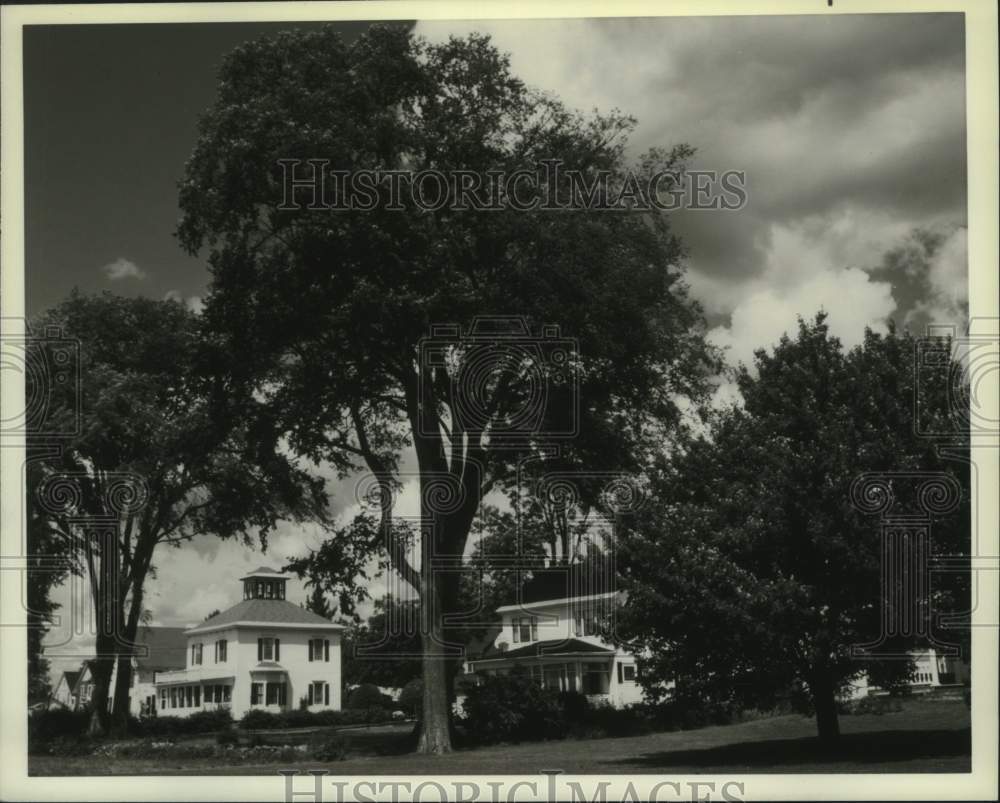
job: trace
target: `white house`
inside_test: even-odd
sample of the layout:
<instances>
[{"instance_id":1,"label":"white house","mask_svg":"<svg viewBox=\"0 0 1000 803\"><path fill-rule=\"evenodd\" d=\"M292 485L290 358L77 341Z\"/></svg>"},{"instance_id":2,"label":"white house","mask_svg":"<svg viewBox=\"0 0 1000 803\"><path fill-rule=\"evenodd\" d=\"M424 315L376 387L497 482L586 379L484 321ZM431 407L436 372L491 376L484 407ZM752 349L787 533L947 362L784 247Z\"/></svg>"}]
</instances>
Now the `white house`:
<instances>
[{"instance_id":1,"label":"white house","mask_svg":"<svg viewBox=\"0 0 1000 803\"><path fill-rule=\"evenodd\" d=\"M948 687L961 688L970 682L970 667L968 661L961 658L943 655L932 649L924 649L911 652L914 662L914 673L908 684L913 693L921 693ZM851 683L845 694L846 699L857 699L865 696L887 694L885 690L869 682L867 674L861 676Z\"/></svg>"},{"instance_id":2,"label":"white house","mask_svg":"<svg viewBox=\"0 0 1000 803\"><path fill-rule=\"evenodd\" d=\"M153 681L156 671L185 667L186 636L184 628L143 626L138 629L135 653L131 658L132 668L131 685L129 689L129 712L135 716L150 715L156 713L156 696ZM75 710L87 707L90 703L94 692L93 665L94 659L86 659L77 671L64 671L53 693L51 706L62 706ZM116 660L113 666L109 687L108 710L114 710L114 690L116 686L118 665Z\"/></svg>"},{"instance_id":3,"label":"white house","mask_svg":"<svg viewBox=\"0 0 1000 803\"><path fill-rule=\"evenodd\" d=\"M195 712L227 707L236 720L252 709L277 712L299 708L301 700L312 710L341 709L341 638L343 627L286 600L287 575L262 567L242 578L244 601L185 631L187 664L183 669L156 672L154 680L159 714L187 716Z\"/></svg>"},{"instance_id":4,"label":"white house","mask_svg":"<svg viewBox=\"0 0 1000 803\"><path fill-rule=\"evenodd\" d=\"M49 706L51 708L67 708L75 711L77 704L77 684L82 670L67 670L62 673L51 695Z\"/></svg>"},{"instance_id":5,"label":"white house","mask_svg":"<svg viewBox=\"0 0 1000 803\"><path fill-rule=\"evenodd\" d=\"M468 670L476 675L502 674L517 671L527 673L545 687L560 691L580 691L593 703L622 707L643 700L634 656L612 645L601 635L614 626L615 613L622 596L614 588L613 572L589 562L536 570L523 588L520 599L497 609L502 618L500 632L480 655L468 658Z\"/></svg>"}]
</instances>

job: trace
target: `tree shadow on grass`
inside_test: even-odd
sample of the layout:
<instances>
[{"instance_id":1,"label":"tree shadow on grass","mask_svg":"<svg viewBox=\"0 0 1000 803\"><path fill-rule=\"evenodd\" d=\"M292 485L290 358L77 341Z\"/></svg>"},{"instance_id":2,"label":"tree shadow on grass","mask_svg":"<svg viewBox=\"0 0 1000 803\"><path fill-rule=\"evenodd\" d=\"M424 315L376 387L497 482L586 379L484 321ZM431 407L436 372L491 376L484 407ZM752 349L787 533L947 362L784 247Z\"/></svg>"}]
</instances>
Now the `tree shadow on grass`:
<instances>
[{"instance_id":1,"label":"tree shadow on grass","mask_svg":"<svg viewBox=\"0 0 1000 803\"><path fill-rule=\"evenodd\" d=\"M765 771L774 768L794 773L796 765L821 765L844 764L844 772L882 771L883 767L865 770L865 765L881 765L920 759L935 759L966 756L971 758L971 728L912 731L884 731L843 734L835 748L826 748L815 736L734 743L711 748L662 751L612 762L656 768L683 767ZM807 766L800 771L811 771Z\"/></svg>"}]
</instances>

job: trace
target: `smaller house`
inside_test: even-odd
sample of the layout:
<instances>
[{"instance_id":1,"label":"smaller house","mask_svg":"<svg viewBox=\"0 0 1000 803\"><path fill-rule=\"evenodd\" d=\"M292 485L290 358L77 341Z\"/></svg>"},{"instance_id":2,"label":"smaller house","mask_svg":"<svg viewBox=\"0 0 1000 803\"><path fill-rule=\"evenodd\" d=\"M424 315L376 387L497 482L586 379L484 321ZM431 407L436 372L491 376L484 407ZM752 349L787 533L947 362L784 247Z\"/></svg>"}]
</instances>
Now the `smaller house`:
<instances>
[{"instance_id":1,"label":"smaller house","mask_svg":"<svg viewBox=\"0 0 1000 803\"><path fill-rule=\"evenodd\" d=\"M186 641L184 628L142 626L138 629L136 646L132 658L132 675L129 693L129 712L134 716L147 716L156 714L156 698L154 680L156 672L181 668L185 666ZM94 691L93 668L94 658L83 662L78 670L63 672L52 696L53 705L78 710L85 708L90 704ZM113 666L109 689L108 709L114 710L114 691L117 681L117 660Z\"/></svg>"},{"instance_id":2,"label":"smaller house","mask_svg":"<svg viewBox=\"0 0 1000 803\"><path fill-rule=\"evenodd\" d=\"M68 670L63 672L52 693L49 706L51 708L64 708L72 710L76 710L76 687L82 671L78 670Z\"/></svg>"},{"instance_id":3,"label":"smaller house","mask_svg":"<svg viewBox=\"0 0 1000 803\"><path fill-rule=\"evenodd\" d=\"M520 598L498 608L502 621L500 631L481 654L467 660L469 671L477 675L520 673L528 675L544 687L558 691L579 691L593 703L622 707L643 700L643 691L638 681L635 657L610 643L605 637L613 627L617 608L622 602L622 595L616 588L613 567L600 561L588 561L536 570L522 587Z\"/></svg>"},{"instance_id":4,"label":"smaller house","mask_svg":"<svg viewBox=\"0 0 1000 803\"><path fill-rule=\"evenodd\" d=\"M82 663L74 694L75 699L74 710L78 710L86 708L91 702L94 693L95 683L93 677L93 669L94 659L88 659Z\"/></svg>"},{"instance_id":5,"label":"smaller house","mask_svg":"<svg viewBox=\"0 0 1000 803\"><path fill-rule=\"evenodd\" d=\"M156 672L184 669L186 658L186 645L185 628L177 627L142 627L138 633L136 654L132 658L132 675L129 693L129 711L134 716L150 716L157 714L157 699L155 683ZM116 679L117 664L112 679L112 690Z\"/></svg>"},{"instance_id":6,"label":"smaller house","mask_svg":"<svg viewBox=\"0 0 1000 803\"><path fill-rule=\"evenodd\" d=\"M912 693L917 694L948 688L960 689L970 683L970 666L966 660L939 654L933 649L924 649L911 652L914 662L914 674L907 685ZM869 682L868 674L863 674L850 684L844 695L846 699L856 699L867 696L877 696L887 694L886 690Z\"/></svg>"}]
</instances>

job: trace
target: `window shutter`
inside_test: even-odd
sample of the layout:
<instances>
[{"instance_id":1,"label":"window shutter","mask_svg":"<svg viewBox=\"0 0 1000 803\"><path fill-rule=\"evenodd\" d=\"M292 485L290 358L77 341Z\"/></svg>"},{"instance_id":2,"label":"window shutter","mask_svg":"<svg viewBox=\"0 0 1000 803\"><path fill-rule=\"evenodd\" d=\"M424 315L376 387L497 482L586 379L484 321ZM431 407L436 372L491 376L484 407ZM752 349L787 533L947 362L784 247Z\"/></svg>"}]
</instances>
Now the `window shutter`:
<instances>
[{"instance_id":1,"label":"window shutter","mask_svg":"<svg viewBox=\"0 0 1000 803\"><path fill-rule=\"evenodd\" d=\"M324 640L324 660L329 663L330 657L330 644L329 640Z\"/></svg>"},{"instance_id":2,"label":"window shutter","mask_svg":"<svg viewBox=\"0 0 1000 803\"><path fill-rule=\"evenodd\" d=\"M257 658L258 662L263 661L263 639L259 637L257 641L258 645L258 654Z\"/></svg>"},{"instance_id":3,"label":"window shutter","mask_svg":"<svg viewBox=\"0 0 1000 803\"><path fill-rule=\"evenodd\" d=\"M280 640L276 638L274 640L274 661L280 661Z\"/></svg>"},{"instance_id":4,"label":"window shutter","mask_svg":"<svg viewBox=\"0 0 1000 803\"><path fill-rule=\"evenodd\" d=\"M312 683L310 683L308 689L309 689L308 696L308 700L310 705L314 704L314 687Z\"/></svg>"},{"instance_id":5,"label":"window shutter","mask_svg":"<svg viewBox=\"0 0 1000 803\"><path fill-rule=\"evenodd\" d=\"M308 643L308 661L311 662L314 660L313 658L314 640L310 639Z\"/></svg>"},{"instance_id":6,"label":"window shutter","mask_svg":"<svg viewBox=\"0 0 1000 803\"><path fill-rule=\"evenodd\" d=\"M329 684L324 682L324 704L329 705Z\"/></svg>"},{"instance_id":7,"label":"window shutter","mask_svg":"<svg viewBox=\"0 0 1000 803\"><path fill-rule=\"evenodd\" d=\"M623 682L623 667L621 662L617 662L617 672L618 682L621 683Z\"/></svg>"}]
</instances>

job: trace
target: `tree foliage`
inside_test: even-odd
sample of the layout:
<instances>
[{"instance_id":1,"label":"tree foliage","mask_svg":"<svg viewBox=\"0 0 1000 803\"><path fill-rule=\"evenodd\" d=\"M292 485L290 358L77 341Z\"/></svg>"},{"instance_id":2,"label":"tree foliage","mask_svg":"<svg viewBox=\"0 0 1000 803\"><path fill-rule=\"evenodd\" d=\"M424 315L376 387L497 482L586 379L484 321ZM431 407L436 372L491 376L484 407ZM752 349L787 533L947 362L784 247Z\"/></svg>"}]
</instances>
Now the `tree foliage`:
<instances>
[{"instance_id":1,"label":"tree foliage","mask_svg":"<svg viewBox=\"0 0 1000 803\"><path fill-rule=\"evenodd\" d=\"M79 342L80 361L79 384L67 382L46 388L54 416L80 415L79 433L52 442L29 438L29 504L40 539L54 543L73 570L87 577L98 626L94 672L94 731L106 730L110 676L114 660L120 660L115 700L117 726L125 727L131 666L128 657L144 614L144 583L155 572L154 557L160 545L177 546L200 534L242 538L248 544L259 538L265 546L267 533L280 519L325 516L322 483L300 471L279 449L277 440L256 417L253 434L208 369L213 360L211 342L202 338L199 318L177 302L75 294L34 321L33 331L59 331L62 338ZM244 399L242 412L253 402Z\"/></svg>"},{"instance_id":2,"label":"tree foliage","mask_svg":"<svg viewBox=\"0 0 1000 803\"><path fill-rule=\"evenodd\" d=\"M771 352L757 351L754 369L742 367L737 378L744 403L716 415L707 433L689 436L660 467L654 482L656 501L624 539L623 561L629 595L618 633L640 656L642 675L654 695L665 693L669 680L676 683L676 694L716 702L767 707L780 695L801 688L818 714L821 736L836 737L835 695L853 678L869 670L887 685L910 672L908 660L863 661L851 656L851 646L876 642L883 633L882 546L879 517L864 513L851 498L852 483L864 472L945 472L963 490L959 509L933 525L935 551L967 555L969 547L968 463L939 452L934 440L916 435L914 400L956 434L955 453L967 455L968 440L955 425L944 385L914 383L915 338L892 329L884 336L868 330L862 344L846 353L819 314L813 322L801 321L795 339L785 336ZM961 579L953 578L933 587L933 608L939 612L968 610ZM918 646L919 639L898 637L881 646L882 654ZM919 511L901 479L888 481L902 502ZM958 632L936 635L954 643Z\"/></svg>"},{"instance_id":3,"label":"tree foliage","mask_svg":"<svg viewBox=\"0 0 1000 803\"><path fill-rule=\"evenodd\" d=\"M381 532L394 569L427 600L426 616L455 609L459 583L445 573L432 577L431 557L461 559L482 498L512 481L523 455L554 456L552 434L577 435L558 440L558 466L636 471L655 453L680 418L678 396L704 400L704 377L714 366L699 312L682 283L681 247L663 214L613 213L583 209L560 213L461 209L452 196L438 209L422 208L404 193L402 209L389 209L388 187L380 184L374 209L331 210L283 204L283 160L329 159L332 171L374 169L511 174L548 158L562 158L566 170L609 171L612 186L621 186L630 170L624 145L636 121L617 112L584 116L567 109L555 97L529 88L510 71L509 60L480 35L431 45L394 26L375 26L348 46L332 28L283 34L246 43L228 55L221 68L217 99L205 115L180 189L180 241L192 253L206 252L213 278L204 315L213 338L231 358L221 367L234 398L260 400L263 416L296 454L331 465L343 476L362 470L376 478ZM438 647L440 622L425 620L424 749L449 750L446 658ZM419 560L411 561L392 529L393 496L401 485L401 456L412 449L419 465L422 504ZM682 145L669 151L653 150L632 167L641 175L679 169L692 150ZM505 361L512 340L523 357Z\"/></svg>"}]
</instances>

